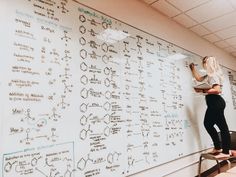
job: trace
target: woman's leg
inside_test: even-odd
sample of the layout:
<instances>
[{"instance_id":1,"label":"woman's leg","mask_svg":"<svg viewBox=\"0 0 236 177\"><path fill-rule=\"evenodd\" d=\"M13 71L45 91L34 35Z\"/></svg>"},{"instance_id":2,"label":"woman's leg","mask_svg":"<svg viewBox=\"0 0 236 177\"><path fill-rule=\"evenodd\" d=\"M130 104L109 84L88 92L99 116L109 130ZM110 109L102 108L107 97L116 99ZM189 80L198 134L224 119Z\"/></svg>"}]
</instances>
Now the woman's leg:
<instances>
[{"instance_id":1,"label":"woman's leg","mask_svg":"<svg viewBox=\"0 0 236 177\"><path fill-rule=\"evenodd\" d=\"M208 108L206 111L204 120L204 124L205 128L210 136L213 142L215 150L216 149L221 149L221 146L218 134L215 128L214 129L215 122L216 124L215 119L215 114L214 110Z\"/></svg>"},{"instance_id":2,"label":"woman's leg","mask_svg":"<svg viewBox=\"0 0 236 177\"><path fill-rule=\"evenodd\" d=\"M230 135L227 123L226 124L226 120L224 114L224 110L220 110L218 114L218 116L216 124L219 127L221 135L222 147L223 151L222 152L226 154L229 154L230 146L231 142Z\"/></svg>"}]
</instances>

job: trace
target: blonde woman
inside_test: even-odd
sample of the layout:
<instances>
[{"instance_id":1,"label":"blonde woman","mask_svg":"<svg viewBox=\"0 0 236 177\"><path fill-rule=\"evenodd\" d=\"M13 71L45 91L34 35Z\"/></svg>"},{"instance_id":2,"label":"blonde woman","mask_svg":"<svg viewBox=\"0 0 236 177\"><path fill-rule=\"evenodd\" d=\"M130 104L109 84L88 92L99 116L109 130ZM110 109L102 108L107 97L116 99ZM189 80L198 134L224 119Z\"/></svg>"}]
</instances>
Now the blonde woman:
<instances>
[{"instance_id":1,"label":"blonde woman","mask_svg":"<svg viewBox=\"0 0 236 177\"><path fill-rule=\"evenodd\" d=\"M205 81L212 87L208 89L195 89L196 92L201 92L206 93L205 99L206 99L207 108L204 119L204 125L212 140L214 145L214 149L209 153L214 154L216 158L226 158L230 156L230 135L227 123L224 115L224 111L226 104L224 100L221 96L221 92L223 81L223 74L219 64L215 58L211 56L205 56L202 61L203 67L206 71L208 75L202 76L197 72L193 63L189 65L192 73L195 79L200 82ZM215 129L214 125L217 125L220 131L221 139L221 143L216 129Z\"/></svg>"}]
</instances>

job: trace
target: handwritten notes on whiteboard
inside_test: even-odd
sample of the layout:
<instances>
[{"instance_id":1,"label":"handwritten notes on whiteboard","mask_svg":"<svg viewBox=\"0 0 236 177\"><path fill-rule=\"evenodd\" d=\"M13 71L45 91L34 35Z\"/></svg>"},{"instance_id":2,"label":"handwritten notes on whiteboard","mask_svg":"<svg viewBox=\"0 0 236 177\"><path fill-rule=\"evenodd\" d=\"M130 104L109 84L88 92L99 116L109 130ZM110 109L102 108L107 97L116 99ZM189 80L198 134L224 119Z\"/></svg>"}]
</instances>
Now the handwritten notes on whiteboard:
<instances>
[{"instance_id":1,"label":"handwritten notes on whiteboard","mask_svg":"<svg viewBox=\"0 0 236 177\"><path fill-rule=\"evenodd\" d=\"M201 133L203 128L200 113L196 115L196 111L202 112L205 108L203 102L193 94L192 85L192 77L188 67L189 63L193 61L197 63L200 57L168 42L94 10L84 6L72 0L16 0L14 1L5 1L9 13L6 17L4 32L8 39L4 41L5 45L3 53L5 58L2 62L5 77L1 83L4 97L0 100L4 104L2 122L2 155L1 172L3 177L36 177L107 176L125 176L190 154L210 146L210 140L205 140Z\"/></svg>"}]
</instances>

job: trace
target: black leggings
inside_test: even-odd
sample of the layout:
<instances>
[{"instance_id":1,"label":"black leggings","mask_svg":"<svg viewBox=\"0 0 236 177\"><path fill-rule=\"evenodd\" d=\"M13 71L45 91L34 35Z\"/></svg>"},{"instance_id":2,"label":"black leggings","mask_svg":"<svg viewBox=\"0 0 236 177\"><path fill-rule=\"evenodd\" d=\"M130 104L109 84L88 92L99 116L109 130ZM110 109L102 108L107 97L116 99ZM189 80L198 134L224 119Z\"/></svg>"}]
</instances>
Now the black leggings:
<instances>
[{"instance_id":1,"label":"black leggings","mask_svg":"<svg viewBox=\"0 0 236 177\"><path fill-rule=\"evenodd\" d=\"M216 95L212 94L210 95L206 95L207 110L206 111L204 121L204 125L212 140L214 144L215 149L223 149L223 153L228 154L229 154L230 144L230 135L227 123L224 115L224 111L226 104L223 98L219 95ZM217 125L220 131L221 137L221 143L217 132L215 128L214 129L214 125ZM222 148L221 146L222 144Z\"/></svg>"}]
</instances>

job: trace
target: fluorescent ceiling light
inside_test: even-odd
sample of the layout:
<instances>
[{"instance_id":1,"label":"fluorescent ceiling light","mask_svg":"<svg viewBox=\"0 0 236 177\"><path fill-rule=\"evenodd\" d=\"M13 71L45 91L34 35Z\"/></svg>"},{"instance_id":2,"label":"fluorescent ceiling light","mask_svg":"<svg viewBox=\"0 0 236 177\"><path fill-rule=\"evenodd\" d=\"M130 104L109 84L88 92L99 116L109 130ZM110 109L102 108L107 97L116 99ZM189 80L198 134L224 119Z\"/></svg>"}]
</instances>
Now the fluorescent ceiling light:
<instances>
[{"instance_id":1,"label":"fluorescent ceiling light","mask_svg":"<svg viewBox=\"0 0 236 177\"><path fill-rule=\"evenodd\" d=\"M97 38L108 43L115 43L124 39L129 36L130 36L129 34L125 33L122 31L114 30L109 28L103 31L98 35L97 34Z\"/></svg>"}]
</instances>

